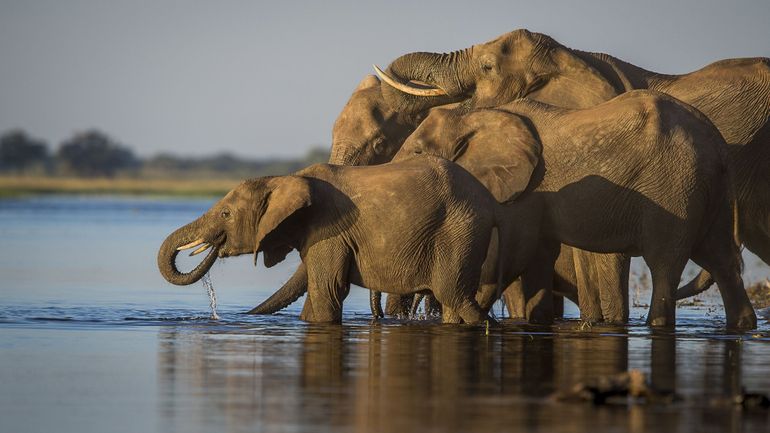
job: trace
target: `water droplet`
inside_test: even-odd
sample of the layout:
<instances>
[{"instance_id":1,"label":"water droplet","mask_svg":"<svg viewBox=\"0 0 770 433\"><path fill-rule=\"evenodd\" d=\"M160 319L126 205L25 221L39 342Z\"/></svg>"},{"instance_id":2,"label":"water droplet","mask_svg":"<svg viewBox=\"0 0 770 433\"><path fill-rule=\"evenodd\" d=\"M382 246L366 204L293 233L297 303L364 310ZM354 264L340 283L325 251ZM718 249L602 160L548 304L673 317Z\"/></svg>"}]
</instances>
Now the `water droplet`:
<instances>
[{"instance_id":1,"label":"water droplet","mask_svg":"<svg viewBox=\"0 0 770 433\"><path fill-rule=\"evenodd\" d=\"M220 318L216 312L217 302L216 296L213 285L211 281L210 274L206 273L201 280L206 290L209 297L211 313L210 320L219 320Z\"/></svg>"}]
</instances>

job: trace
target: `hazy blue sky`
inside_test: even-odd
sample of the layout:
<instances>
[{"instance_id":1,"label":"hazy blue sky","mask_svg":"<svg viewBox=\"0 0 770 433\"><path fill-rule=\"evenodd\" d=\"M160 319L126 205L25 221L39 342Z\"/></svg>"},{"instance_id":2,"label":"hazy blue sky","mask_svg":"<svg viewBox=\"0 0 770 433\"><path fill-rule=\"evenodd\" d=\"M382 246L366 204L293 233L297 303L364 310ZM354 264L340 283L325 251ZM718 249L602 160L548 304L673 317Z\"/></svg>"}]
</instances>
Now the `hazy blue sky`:
<instances>
[{"instance_id":1,"label":"hazy blue sky","mask_svg":"<svg viewBox=\"0 0 770 433\"><path fill-rule=\"evenodd\" d=\"M298 155L313 145L329 145L333 121L359 81L371 71L371 63L386 65L400 54L413 51L449 51L480 43L519 27L546 33L570 47L609 53L646 68L669 73L683 73L723 57L770 56L770 1L712 1L700 0L634 1L456 1L326 1L304 2L278 1L24 1L0 0L0 132L18 126L56 146L74 132L95 126L136 149L142 156L164 151L201 155L225 150L252 157Z\"/></svg>"}]
</instances>

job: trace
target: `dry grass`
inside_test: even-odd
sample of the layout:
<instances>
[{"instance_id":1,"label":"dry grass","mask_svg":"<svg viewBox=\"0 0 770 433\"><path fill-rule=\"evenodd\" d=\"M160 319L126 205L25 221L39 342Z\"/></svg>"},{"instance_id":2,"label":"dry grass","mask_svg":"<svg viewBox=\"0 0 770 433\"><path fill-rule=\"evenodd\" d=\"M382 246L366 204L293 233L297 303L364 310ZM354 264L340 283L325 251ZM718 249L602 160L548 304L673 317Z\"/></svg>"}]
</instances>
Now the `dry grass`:
<instances>
[{"instance_id":1,"label":"dry grass","mask_svg":"<svg viewBox=\"0 0 770 433\"><path fill-rule=\"evenodd\" d=\"M770 280L767 279L751 285L746 288L747 293L754 307L760 309L770 307Z\"/></svg>"},{"instance_id":2,"label":"dry grass","mask_svg":"<svg viewBox=\"0 0 770 433\"><path fill-rule=\"evenodd\" d=\"M212 196L221 196L238 184L241 180L218 179L184 180L162 179L136 179L122 178L116 179L100 178L94 179L47 177L0 177L0 197L36 194L114 194L137 195Z\"/></svg>"}]
</instances>

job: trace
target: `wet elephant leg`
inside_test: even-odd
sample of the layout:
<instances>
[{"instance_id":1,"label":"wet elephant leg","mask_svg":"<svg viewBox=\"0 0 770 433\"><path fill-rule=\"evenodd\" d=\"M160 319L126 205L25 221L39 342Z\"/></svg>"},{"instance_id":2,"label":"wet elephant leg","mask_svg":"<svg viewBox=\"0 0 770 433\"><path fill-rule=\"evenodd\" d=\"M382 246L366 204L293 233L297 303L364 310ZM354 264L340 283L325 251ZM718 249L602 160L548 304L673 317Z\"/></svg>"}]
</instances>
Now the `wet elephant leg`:
<instances>
[{"instance_id":1,"label":"wet elephant leg","mask_svg":"<svg viewBox=\"0 0 770 433\"><path fill-rule=\"evenodd\" d=\"M524 291L522 286L521 279L517 279L506 288L503 293L503 297L511 319L526 319L526 300L524 295Z\"/></svg>"},{"instance_id":2,"label":"wet elephant leg","mask_svg":"<svg viewBox=\"0 0 770 433\"><path fill-rule=\"evenodd\" d=\"M598 257L599 265L595 267L602 276L599 291L601 302L602 314L605 322L623 324L628 322L629 314L629 285L630 257L617 254L603 254ZM597 275L597 280L601 279Z\"/></svg>"},{"instance_id":3,"label":"wet elephant leg","mask_svg":"<svg viewBox=\"0 0 770 433\"><path fill-rule=\"evenodd\" d=\"M425 297L424 306L426 317L437 317L441 316L442 312L442 306L432 294Z\"/></svg>"},{"instance_id":4,"label":"wet elephant leg","mask_svg":"<svg viewBox=\"0 0 770 433\"><path fill-rule=\"evenodd\" d=\"M548 245L544 244L539 246L534 259L531 264L521 276L522 285L526 301L526 315L527 319L530 323L541 324L552 324L554 316L553 300L552 291L554 275L554 266L559 253L559 245Z\"/></svg>"},{"instance_id":5,"label":"wet elephant leg","mask_svg":"<svg viewBox=\"0 0 770 433\"><path fill-rule=\"evenodd\" d=\"M402 318L408 317L412 303L414 295L404 295L388 294L386 300L385 314L389 317Z\"/></svg>"},{"instance_id":6,"label":"wet elephant leg","mask_svg":"<svg viewBox=\"0 0 770 433\"><path fill-rule=\"evenodd\" d=\"M629 308L628 287L630 263L630 258L619 254L599 254L573 249L573 259L578 289L579 304L581 312L581 319L592 322L603 320L612 323L627 323L629 315Z\"/></svg>"},{"instance_id":7,"label":"wet elephant leg","mask_svg":"<svg viewBox=\"0 0 770 433\"><path fill-rule=\"evenodd\" d=\"M481 284L476 294L476 300L480 307L485 311L489 311L497 300L497 284Z\"/></svg>"},{"instance_id":8,"label":"wet elephant leg","mask_svg":"<svg viewBox=\"0 0 770 433\"><path fill-rule=\"evenodd\" d=\"M553 310L554 318L558 319L562 319L564 314L564 297L560 295L553 294Z\"/></svg>"},{"instance_id":9,"label":"wet elephant leg","mask_svg":"<svg viewBox=\"0 0 770 433\"><path fill-rule=\"evenodd\" d=\"M575 282L577 287L578 299L581 320L593 323L601 321L603 319L599 289L595 285L593 281L592 266L590 253L568 247L569 249L569 255L573 262L573 267L575 274Z\"/></svg>"},{"instance_id":10,"label":"wet elephant leg","mask_svg":"<svg viewBox=\"0 0 770 433\"><path fill-rule=\"evenodd\" d=\"M381 303L382 293L378 291L370 290L370 309L372 313L374 319L379 319L384 317L384 314L382 310Z\"/></svg>"},{"instance_id":11,"label":"wet elephant leg","mask_svg":"<svg viewBox=\"0 0 770 433\"><path fill-rule=\"evenodd\" d=\"M351 257L347 249L330 241L324 242L322 241L311 247L307 254L305 261L307 265L308 279L308 299L300 319L311 322L326 322L341 323L343 302L349 292L350 284L347 278Z\"/></svg>"}]
</instances>

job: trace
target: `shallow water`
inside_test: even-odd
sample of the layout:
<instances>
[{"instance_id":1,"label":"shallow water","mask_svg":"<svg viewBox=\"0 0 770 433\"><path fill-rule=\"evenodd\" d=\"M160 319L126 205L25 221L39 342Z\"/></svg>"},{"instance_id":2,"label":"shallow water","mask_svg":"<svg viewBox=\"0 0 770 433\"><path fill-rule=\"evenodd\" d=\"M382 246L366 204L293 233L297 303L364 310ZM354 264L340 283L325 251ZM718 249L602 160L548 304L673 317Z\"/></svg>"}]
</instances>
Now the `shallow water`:
<instances>
[{"instance_id":1,"label":"shallow water","mask_svg":"<svg viewBox=\"0 0 770 433\"><path fill-rule=\"evenodd\" d=\"M272 269L254 268L250 257L227 260L211 269L219 301L219 320L210 320L209 300L202 284L178 288L163 281L155 268L155 252L167 233L201 214L212 202L72 197L0 201L0 232L4 245L0 256L0 432L209 431L449 432L526 430L550 432L607 431L768 431L770 410L745 410L727 400L740 392L770 393L770 324L765 316L758 331L744 334L725 333L722 309L708 294L704 305L679 308L676 332L654 332L642 325L646 308L635 308L628 327L584 327L570 319L551 327L534 327L505 322L500 329L441 325L434 322L369 321L367 291L352 290L341 326L311 326L298 320L301 301L275 316L257 317L241 314L287 280L297 263L296 255ZM555 402L547 396L579 382L639 368L659 390L676 392L682 399L670 404L627 405ZM769 271L747 255L747 282L770 275ZM646 303L649 295L640 289L637 302ZM643 275L643 267L636 261L635 274ZM569 307L567 317L576 317L575 309Z\"/></svg>"}]
</instances>

